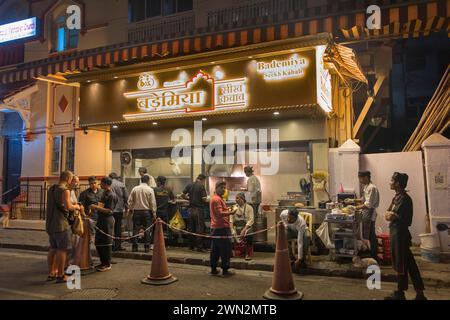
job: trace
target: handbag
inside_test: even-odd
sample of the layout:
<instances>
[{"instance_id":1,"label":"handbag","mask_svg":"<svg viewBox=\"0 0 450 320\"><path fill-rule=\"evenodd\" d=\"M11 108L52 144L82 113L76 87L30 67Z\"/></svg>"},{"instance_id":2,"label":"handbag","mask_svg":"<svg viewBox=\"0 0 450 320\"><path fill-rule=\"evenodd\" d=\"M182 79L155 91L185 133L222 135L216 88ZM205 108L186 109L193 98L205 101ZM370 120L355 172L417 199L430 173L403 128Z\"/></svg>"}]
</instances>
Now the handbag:
<instances>
[{"instance_id":1,"label":"handbag","mask_svg":"<svg viewBox=\"0 0 450 320\"><path fill-rule=\"evenodd\" d=\"M84 234L84 226L82 216L79 211L75 212L74 213L74 221L72 225L71 224L72 233L76 235L81 236Z\"/></svg>"}]
</instances>

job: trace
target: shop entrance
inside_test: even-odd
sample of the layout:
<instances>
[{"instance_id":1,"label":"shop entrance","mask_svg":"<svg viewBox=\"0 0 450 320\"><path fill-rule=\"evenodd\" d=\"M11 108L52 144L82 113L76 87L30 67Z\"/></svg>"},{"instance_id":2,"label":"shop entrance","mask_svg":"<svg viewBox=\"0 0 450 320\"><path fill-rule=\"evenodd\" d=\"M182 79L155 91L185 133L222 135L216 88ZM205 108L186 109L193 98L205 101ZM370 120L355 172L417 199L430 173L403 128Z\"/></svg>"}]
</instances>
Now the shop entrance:
<instances>
[{"instance_id":1,"label":"shop entrance","mask_svg":"<svg viewBox=\"0 0 450 320\"><path fill-rule=\"evenodd\" d=\"M2 199L2 203L8 203L13 199L19 195L20 191L19 184L20 186L20 181L22 161L22 138L21 134L23 126L23 122L19 114L15 112L2 113L3 117L3 126L0 133L4 138L3 157L3 170L4 174L3 189L5 194Z\"/></svg>"}]
</instances>

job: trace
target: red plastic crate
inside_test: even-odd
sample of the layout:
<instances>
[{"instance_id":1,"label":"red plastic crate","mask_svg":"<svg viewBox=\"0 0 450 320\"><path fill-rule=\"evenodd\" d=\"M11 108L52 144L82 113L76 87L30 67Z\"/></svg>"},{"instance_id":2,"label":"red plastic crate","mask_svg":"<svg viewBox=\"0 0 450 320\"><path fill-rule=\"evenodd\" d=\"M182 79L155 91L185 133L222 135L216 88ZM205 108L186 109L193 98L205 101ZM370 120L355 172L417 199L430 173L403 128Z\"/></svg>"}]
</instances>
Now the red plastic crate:
<instances>
[{"instance_id":1,"label":"red plastic crate","mask_svg":"<svg viewBox=\"0 0 450 320\"><path fill-rule=\"evenodd\" d=\"M377 234L377 238L379 245L378 251L378 255L380 259L384 264L388 264L391 263L391 258L390 239L389 234Z\"/></svg>"}]
</instances>

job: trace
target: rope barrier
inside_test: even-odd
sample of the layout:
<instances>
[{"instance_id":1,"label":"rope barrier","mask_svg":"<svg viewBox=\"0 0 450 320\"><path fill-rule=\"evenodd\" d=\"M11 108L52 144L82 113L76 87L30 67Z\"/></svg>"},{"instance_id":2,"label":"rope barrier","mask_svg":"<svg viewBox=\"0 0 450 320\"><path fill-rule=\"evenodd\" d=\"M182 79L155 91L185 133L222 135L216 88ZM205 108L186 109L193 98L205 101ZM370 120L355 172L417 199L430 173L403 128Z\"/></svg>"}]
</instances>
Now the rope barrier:
<instances>
[{"instance_id":1,"label":"rope barrier","mask_svg":"<svg viewBox=\"0 0 450 320\"><path fill-rule=\"evenodd\" d=\"M140 237L142 233L149 231L157 222L164 224L173 230L186 234L205 238L214 239L232 239L238 237L242 237L254 235L274 229L276 225L271 226L271 227L250 233L248 233L244 236L238 236L234 235L228 236L215 236L195 233L185 230L174 227L162 220L157 221L153 222L151 226L150 226L142 232L133 236L127 237L116 237L112 235L106 233L102 230L95 226L94 227L95 229L104 235L111 238L115 240L120 240L124 241L134 239L132 238Z\"/></svg>"},{"instance_id":2,"label":"rope barrier","mask_svg":"<svg viewBox=\"0 0 450 320\"><path fill-rule=\"evenodd\" d=\"M274 225L268 228L246 234L245 236L238 236L234 235L228 236L215 236L200 234L191 232L171 226L167 223L163 221L160 222L166 225L171 229L187 234L205 238L216 239L232 239L238 237L242 237L249 236L257 234L268 231L276 227L276 225Z\"/></svg>"},{"instance_id":3,"label":"rope barrier","mask_svg":"<svg viewBox=\"0 0 450 320\"><path fill-rule=\"evenodd\" d=\"M134 238L141 237L141 234L147 232L155 225L157 221L155 221L146 229L144 231L132 236L126 237L116 237L112 235L106 233L102 230L100 229L96 226L94 226L95 229L104 235L114 240L120 240L125 241L130 240Z\"/></svg>"}]
</instances>

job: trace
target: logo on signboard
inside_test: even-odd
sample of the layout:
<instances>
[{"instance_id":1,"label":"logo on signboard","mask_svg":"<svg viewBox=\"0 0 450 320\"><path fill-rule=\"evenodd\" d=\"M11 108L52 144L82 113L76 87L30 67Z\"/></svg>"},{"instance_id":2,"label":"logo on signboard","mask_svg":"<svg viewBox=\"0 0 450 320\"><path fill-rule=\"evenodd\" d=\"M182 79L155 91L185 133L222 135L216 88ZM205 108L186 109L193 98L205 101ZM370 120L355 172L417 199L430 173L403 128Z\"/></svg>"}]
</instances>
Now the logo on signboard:
<instances>
[{"instance_id":1,"label":"logo on signboard","mask_svg":"<svg viewBox=\"0 0 450 320\"><path fill-rule=\"evenodd\" d=\"M138 89L141 90L145 90L154 88L156 85L156 81L152 74L148 73L144 73L140 75L139 80L137 84Z\"/></svg>"},{"instance_id":2,"label":"logo on signboard","mask_svg":"<svg viewBox=\"0 0 450 320\"><path fill-rule=\"evenodd\" d=\"M182 71L178 80L164 82L162 87L158 87L158 80L150 73L144 73L140 75L137 85L139 91L123 93L126 98L136 98L138 108L142 113L157 115L204 111L209 111L217 109L232 108L245 108L248 103L248 98L246 88L246 78L226 80L217 80L206 72L200 70L191 78L183 81L186 77L186 72ZM127 119L131 119L142 116L142 114L127 114L123 116Z\"/></svg>"}]
</instances>

